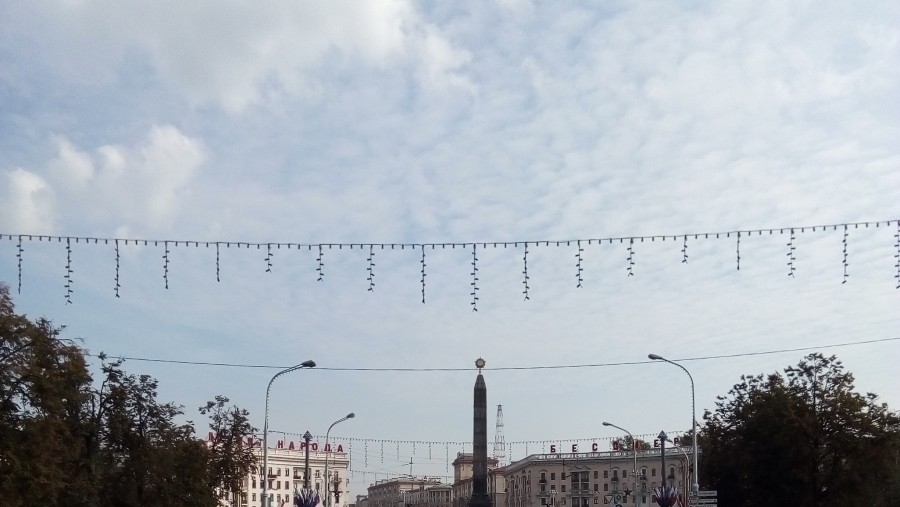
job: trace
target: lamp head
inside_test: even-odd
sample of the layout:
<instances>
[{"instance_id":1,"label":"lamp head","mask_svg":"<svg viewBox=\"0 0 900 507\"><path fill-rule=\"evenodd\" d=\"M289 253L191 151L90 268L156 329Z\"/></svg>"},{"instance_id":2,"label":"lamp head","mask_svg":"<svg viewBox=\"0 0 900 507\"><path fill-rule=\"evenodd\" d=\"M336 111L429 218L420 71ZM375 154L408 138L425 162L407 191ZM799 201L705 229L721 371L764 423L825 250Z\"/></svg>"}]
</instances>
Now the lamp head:
<instances>
[{"instance_id":1,"label":"lamp head","mask_svg":"<svg viewBox=\"0 0 900 507\"><path fill-rule=\"evenodd\" d=\"M648 354L648 358L652 360L661 360L665 359L663 357L656 354Z\"/></svg>"},{"instance_id":2,"label":"lamp head","mask_svg":"<svg viewBox=\"0 0 900 507\"><path fill-rule=\"evenodd\" d=\"M312 368L316 367L316 362L312 360L308 360L303 362L300 366L303 368Z\"/></svg>"},{"instance_id":3,"label":"lamp head","mask_svg":"<svg viewBox=\"0 0 900 507\"><path fill-rule=\"evenodd\" d=\"M346 419L351 419L355 418L355 413L350 412L346 417Z\"/></svg>"},{"instance_id":4,"label":"lamp head","mask_svg":"<svg viewBox=\"0 0 900 507\"><path fill-rule=\"evenodd\" d=\"M602 422L602 425L605 426L610 426L611 424L607 422L603 421L605 422Z\"/></svg>"}]
</instances>

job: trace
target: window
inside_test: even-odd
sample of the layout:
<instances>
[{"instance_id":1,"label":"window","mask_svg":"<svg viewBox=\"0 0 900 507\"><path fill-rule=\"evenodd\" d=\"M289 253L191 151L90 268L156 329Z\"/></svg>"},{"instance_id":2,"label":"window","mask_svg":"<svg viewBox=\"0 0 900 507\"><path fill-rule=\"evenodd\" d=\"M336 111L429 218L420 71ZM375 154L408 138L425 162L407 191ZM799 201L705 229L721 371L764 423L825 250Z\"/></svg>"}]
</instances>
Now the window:
<instances>
[{"instance_id":1,"label":"window","mask_svg":"<svg viewBox=\"0 0 900 507\"><path fill-rule=\"evenodd\" d=\"M622 474L623 478L626 478L627 476L627 469L623 469Z\"/></svg>"},{"instance_id":2,"label":"window","mask_svg":"<svg viewBox=\"0 0 900 507\"><path fill-rule=\"evenodd\" d=\"M595 492L598 491L598 485L599 487L598 483L594 483L593 485L593 489Z\"/></svg>"},{"instance_id":3,"label":"window","mask_svg":"<svg viewBox=\"0 0 900 507\"><path fill-rule=\"evenodd\" d=\"M540 475L540 480L546 482L546 472L541 472Z\"/></svg>"},{"instance_id":4,"label":"window","mask_svg":"<svg viewBox=\"0 0 900 507\"><path fill-rule=\"evenodd\" d=\"M573 492L578 491L588 491L589 487L589 472L585 471L580 472L575 472L571 473L571 483Z\"/></svg>"},{"instance_id":5,"label":"window","mask_svg":"<svg viewBox=\"0 0 900 507\"><path fill-rule=\"evenodd\" d=\"M566 491L566 486L567 485L563 484L561 486L561 492L565 493Z\"/></svg>"},{"instance_id":6,"label":"window","mask_svg":"<svg viewBox=\"0 0 900 507\"><path fill-rule=\"evenodd\" d=\"M600 500L596 497L594 497L594 503L595 505L599 503L599 501L597 500Z\"/></svg>"},{"instance_id":7,"label":"window","mask_svg":"<svg viewBox=\"0 0 900 507\"><path fill-rule=\"evenodd\" d=\"M656 470L657 469L653 468L651 470L651 475L652 477L656 477Z\"/></svg>"},{"instance_id":8,"label":"window","mask_svg":"<svg viewBox=\"0 0 900 507\"><path fill-rule=\"evenodd\" d=\"M599 472L595 470L594 473L594 479L598 479L598 476Z\"/></svg>"},{"instance_id":9,"label":"window","mask_svg":"<svg viewBox=\"0 0 900 507\"><path fill-rule=\"evenodd\" d=\"M543 493L546 491L546 484L542 484L544 483L540 484L540 492Z\"/></svg>"},{"instance_id":10,"label":"window","mask_svg":"<svg viewBox=\"0 0 900 507\"><path fill-rule=\"evenodd\" d=\"M603 490L604 492L608 491L608 483L604 483Z\"/></svg>"},{"instance_id":11,"label":"window","mask_svg":"<svg viewBox=\"0 0 900 507\"><path fill-rule=\"evenodd\" d=\"M542 497L541 500L541 505L546 505L546 499L547 501L546 497Z\"/></svg>"},{"instance_id":12,"label":"window","mask_svg":"<svg viewBox=\"0 0 900 507\"><path fill-rule=\"evenodd\" d=\"M551 472L550 478L551 480L555 480L555 472Z\"/></svg>"},{"instance_id":13,"label":"window","mask_svg":"<svg viewBox=\"0 0 900 507\"><path fill-rule=\"evenodd\" d=\"M562 505L566 505L566 498L562 498L561 503Z\"/></svg>"},{"instance_id":14,"label":"window","mask_svg":"<svg viewBox=\"0 0 900 507\"><path fill-rule=\"evenodd\" d=\"M608 478L608 470L604 470L603 473L603 478Z\"/></svg>"}]
</instances>

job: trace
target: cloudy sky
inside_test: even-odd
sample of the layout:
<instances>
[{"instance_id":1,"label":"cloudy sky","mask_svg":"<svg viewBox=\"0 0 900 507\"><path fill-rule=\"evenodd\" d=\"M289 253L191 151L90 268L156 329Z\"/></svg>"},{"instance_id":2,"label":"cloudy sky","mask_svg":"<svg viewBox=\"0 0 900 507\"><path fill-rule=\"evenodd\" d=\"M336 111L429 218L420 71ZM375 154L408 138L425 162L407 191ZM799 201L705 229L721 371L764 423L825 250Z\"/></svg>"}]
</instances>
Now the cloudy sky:
<instances>
[{"instance_id":1,"label":"cloudy sky","mask_svg":"<svg viewBox=\"0 0 900 507\"><path fill-rule=\"evenodd\" d=\"M900 407L895 365L900 349L900 296L897 261L900 207L900 3L884 0L858 5L842 1L630 2L360 2L0 1L0 279L12 288L19 311L52 319L93 353L130 357L126 369L159 378L161 399L183 404L191 419L202 403L220 393L250 411L261 429L266 383L280 369L313 358L320 368L282 376L272 387L270 426L277 431L323 435L331 422L352 411L358 415L331 432L353 446L353 494L387 475L409 472L446 475L447 462L469 438L474 359L486 358L492 438L495 406L502 403L511 458L547 449L548 442L595 441L618 435L601 424L603 420L645 435L690 428L690 382L678 367L646 360L650 352L681 360L694 376L698 417L745 374L772 372L796 363L810 351L836 354L857 377L857 387Z\"/></svg>"}]
</instances>

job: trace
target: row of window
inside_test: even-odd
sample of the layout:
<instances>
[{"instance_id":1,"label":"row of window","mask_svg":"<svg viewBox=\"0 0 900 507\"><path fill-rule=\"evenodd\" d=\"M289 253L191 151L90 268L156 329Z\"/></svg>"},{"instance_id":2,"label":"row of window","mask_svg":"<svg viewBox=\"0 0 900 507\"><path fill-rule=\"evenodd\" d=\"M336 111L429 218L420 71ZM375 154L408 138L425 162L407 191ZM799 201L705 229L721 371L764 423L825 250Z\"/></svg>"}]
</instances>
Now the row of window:
<instances>
[{"instance_id":1,"label":"row of window","mask_svg":"<svg viewBox=\"0 0 900 507\"><path fill-rule=\"evenodd\" d=\"M270 476L291 476L291 467L286 467L282 468L278 467L269 467L268 474ZM304 467L294 467L294 475L302 478L304 471ZM314 477L317 478L321 478L322 470L315 470ZM252 470L254 474L261 474L264 467L258 467L260 468Z\"/></svg>"},{"instance_id":2,"label":"row of window","mask_svg":"<svg viewBox=\"0 0 900 507\"><path fill-rule=\"evenodd\" d=\"M570 479L573 484L580 482L584 483L588 482L588 471L580 472L569 472ZM547 472L540 472L540 482L545 483L547 480ZM638 475L647 476L647 467L642 467ZM612 478L618 478L619 469L612 469ZM658 474L656 468L650 468L650 476L654 477ZM602 470L603 478L609 478L610 474L610 470ZM550 481L556 481L556 472L550 472ZM594 479L598 479L600 470L593 470ZM622 469L622 477L628 477L628 469ZM561 473L561 480L566 480L566 473ZM674 473L674 467L670 467L670 475Z\"/></svg>"}]
</instances>

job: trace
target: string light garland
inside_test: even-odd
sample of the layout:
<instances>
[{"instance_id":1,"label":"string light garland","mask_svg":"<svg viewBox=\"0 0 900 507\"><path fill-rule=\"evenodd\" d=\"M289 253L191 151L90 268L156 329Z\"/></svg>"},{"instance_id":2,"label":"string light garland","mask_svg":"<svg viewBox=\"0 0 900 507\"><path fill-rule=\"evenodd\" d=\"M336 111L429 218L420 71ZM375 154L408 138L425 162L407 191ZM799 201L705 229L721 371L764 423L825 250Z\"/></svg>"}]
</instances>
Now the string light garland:
<instances>
[{"instance_id":1,"label":"string light garland","mask_svg":"<svg viewBox=\"0 0 900 507\"><path fill-rule=\"evenodd\" d=\"M583 280L582 275L582 254L584 250L581 245L581 240L578 240L577 243L576 264L576 279L577 281L576 288L582 288L582 284Z\"/></svg>"},{"instance_id":2,"label":"string light garland","mask_svg":"<svg viewBox=\"0 0 900 507\"><path fill-rule=\"evenodd\" d=\"M367 270L368 292L374 292L375 249L420 249L420 278L422 301L425 302L426 276L425 249L465 248L471 250L470 294L472 311L478 312L479 289L478 249L524 246L523 261L523 300L530 300L530 276L527 266L529 247L576 245L576 287L581 289L583 282L583 259L584 245L627 243L627 277L635 276L636 242L681 240L682 263L688 264L688 239L730 238L733 233L736 238L735 257L737 270L741 270L741 242L755 235L789 234L787 257L788 276L794 279L796 271L796 243L798 233L825 231L842 229L843 265L842 285L849 281L849 230L854 229L896 225L898 231L895 235L897 290L900 287L900 219L841 223L821 225L664 235L546 240L425 243L309 243L269 242L262 243L158 239L113 238L22 234L0 234L0 239L15 241L16 249L17 289L20 294L23 286L24 241L54 241L66 244L67 261L66 272L68 276L66 285L67 303L71 303L72 277L72 244L114 244L116 257L114 294L120 298L120 245L163 246L163 278L165 289L169 288L170 260L171 248L213 246L216 251L216 281L221 283L221 246L229 247L265 249L266 273L272 273L274 251L282 248L316 250L316 280L322 283L325 279L324 262L325 250L349 248L368 249Z\"/></svg>"},{"instance_id":3,"label":"string light garland","mask_svg":"<svg viewBox=\"0 0 900 507\"><path fill-rule=\"evenodd\" d=\"M119 290L121 286L120 283L120 277L119 273L120 267L120 256L119 241L117 238L115 241L115 297L118 298L120 297Z\"/></svg>"},{"instance_id":4,"label":"string light garland","mask_svg":"<svg viewBox=\"0 0 900 507\"><path fill-rule=\"evenodd\" d=\"M895 238L895 249L896 253L894 257L897 259L895 266L897 272L895 276L897 282L896 289L900 289L900 221L896 221L897 231L894 236Z\"/></svg>"},{"instance_id":5,"label":"string light garland","mask_svg":"<svg viewBox=\"0 0 900 507\"><path fill-rule=\"evenodd\" d=\"M169 242L164 240L164 253L163 257L164 261L164 273L163 278L164 276L165 289L169 289L168 277L169 267Z\"/></svg>"},{"instance_id":6,"label":"string light garland","mask_svg":"<svg viewBox=\"0 0 900 507\"><path fill-rule=\"evenodd\" d=\"M220 283L220 244L216 242L215 246L216 252L216 281Z\"/></svg>"},{"instance_id":7,"label":"string light garland","mask_svg":"<svg viewBox=\"0 0 900 507\"><path fill-rule=\"evenodd\" d=\"M21 294L22 282L22 266L23 258L22 235L18 235L17 250L16 258L17 256L18 274L18 293Z\"/></svg>"},{"instance_id":8,"label":"string light garland","mask_svg":"<svg viewBox=\"0 0 900 507\"><path fill-rule=\"evenodd\" d=\"M426 266L425 257L425 247L423 244L421 247L421 297L422 295L421 301L424 305L426 301L425 294L426 283L425 280L426 274L425 270Z\"/></svg>"},{"instance_id":9,"label":"string light garland","mask_svg":"<svg viewBox=\"0 0 900 507\"><path fill-rule=\"evenodd\" d=\"M404 466L413 464L428 465L438 465L432 457L432 447L444 445L445 451L445 472L449 474L451 465L451 454L449 450L451 446L457 448L460 454L470 452L474 445L469 441L407 440L334 436L330 441L346 443L348 461L353 462L352 449L354 444L363 443L364 454L361 460L365 469L369 466L368 448L370 443L379 449L378 463L382 465L393 463ZM621 437L599 437L512 441L506 443L510 458L515 460L514 449L524 449L524 457L533 452L548 454L556 454L572 452L594 452L615 451L614 443ZM302 440L303 435L299 433L275 430L269 430L269 434L279 434L283 440L276 445L291 445L285 441ZM348 466L359 476L395 477L396 473L361 469L352 465ZM428 445L429 455L427 462L417 458L416 453L417 446ZM655 434L636 434L633 438L646 442L652 442L657 438ZM688 435L688 430L669 430L670 435ZM390 455L385 454L386 446L392 446L395 452ZM313 440L322 441L324 436L312 436ZM429 473L429 477L441 477Z\"/></svg>"},{"instance_id":10,"label":"string light garland","mask_svg":"<svg viewBox=\"0 0 900 507\"><path fill-rule=\"evenodd\" d=\"M375 265L374 260L374 246L369 244L369 252L367 260L368 263L367 272L368 273L367 280L369 283L368 292L374 292L375 285L374 278L375 277L374 270Z\"/></svg>"},{"instance_id":11,"label":"string light garland","mask_svg":"<svg viewBox=\"0 0 900 507\"><path fill-rule=\"evenodd\" d=\"M72 249L71 248L71 239L66 237L66 262L65 287L66 291L65 296L66 305L72 304L71 296L73 292L72 285L72 276L73 274L71 256Z\"/></svg>"},{"instance_id":12,"label":"string light garland","mask_svg":"<svg viewBox=\"0 0 900 507\"><path fill-rule=\"evenodd\" d=\"M323 245L319 244L318 247L317 267L316 269L318 276L317 281L322 282L324 278L325 274L323 270L324 266L323 261Z\"/></svg>"},{"instance_id":13,"label":"string light garland","mask_svg":"<svg viewBox=\"0 0 900 507\"><path fill-rule=\"evenodd\" d=\"M847 247L848 241L848 230L847 226L844 226L843 239L842 237L843 257L843 277L842 284L846 284L848 280L849 276L848 269L848 251Z\"/></svg>"},{"instance_id":14,"label":"string light garland","mask_svg":"<svg viewBox=\"0 0 900 507\"><path fill-rule=\"evenodd\" d=\"M627 248L628 255L627 258L627 276L631 277L634 275L633 270L634 262L633 257L634 251L633 246L634 242L634 238L629 238L629 245Z\"/></svg>"},{"instance_id":15,"label":"string light garland","mask_svg":"<svg viewBox=\"0 0 900 507\"><path fill-rule=\"evenodd\" d=\"M788 263L787 264L789 268L788 276L794 279L795 265L794 267L795 255L795 249L794 245L795 235L795 231L792 227L790 230L790 239L788 245L788 251L787 255L788 259Z\"/></svg>"},{"instance_id":16,"label":"string light garland","mask_svg":"<svg viewBox=\"0 0 900 507\"><path fill-rule=\"evenodd\" d=\"M528 260L528 245L527 241L524 245L523 264L523 282L524 288L523 292L525 301L530 300L529 293L529 289Z\"/></svg>"},{"instance_id":17,"label":"string light garland","mask_svg":"<svg viewBox=\"0 0 900 507\"><path fill-rule=\"evenodd\" d=\"M470 284L472 288L471 294L472 298L471 304L473 312L478 312L477 303L479 299L477 294L479 289L478 286L478 278L477 273L478 273L476 249L476 244L472 244L472 263L471 261L472 269L471 275L472 277L472 281Z\"/></svg>"}]
</instances>

